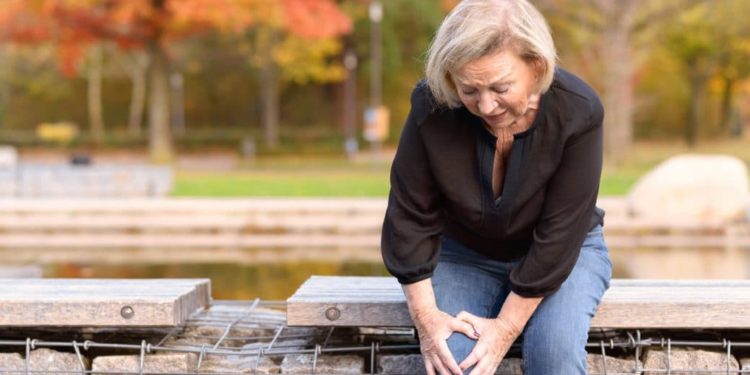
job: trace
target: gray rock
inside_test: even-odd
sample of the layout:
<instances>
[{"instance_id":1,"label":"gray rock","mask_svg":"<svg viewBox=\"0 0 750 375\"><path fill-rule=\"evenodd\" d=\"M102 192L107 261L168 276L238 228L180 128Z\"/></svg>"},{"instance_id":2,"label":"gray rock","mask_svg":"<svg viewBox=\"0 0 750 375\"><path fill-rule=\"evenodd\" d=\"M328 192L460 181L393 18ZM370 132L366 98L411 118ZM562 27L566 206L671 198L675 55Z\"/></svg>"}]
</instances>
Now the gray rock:
<instances>
[{"instance_id":1,"label":"gray rock","mask_svg":"<svg viewBox=\"0 0 750 375\"><path fill-rule=\"evenodd\" d=\"M377 357L377 362L378 372L384 374L410 374L419 375L426 374L426 372L423 359L421 354L410 354L406 355L381 355Z\"/></svg>"},{"instance_id":2,"label":"gray rock","mask_svg":"<svg viewBox=\"0 0 750 375\"><path fill-rule=\"evenodd\" d=\"M750 358L742 358L738 361L740 362L740 367L742 370L746 370L750 369Z\"/></svg>"},{"instance_id":3,"label":"gray rock","mask_svg":"<svg viewBox=\"0 0 750 375\"><path fill-rule=\"evenodd\" d=\"M606 375L612 375L626 374L630 375L635 374L636 363L634 358L624 359L607 356L603 356L600 354L588 354L587 362L588 364L588 370L590 375L605 375L605 367L604 360L606 360Z\"/></svg>"},{"instance_id":4,"label":"gray rock","mask_svg":"<svg viewBox=\"0 0 750 375\"><path fill-rule=\"evenodd\" d=\"M724 371L727 367L727 358L726 353L692 349L693 348L673 348L671 351L671 361L670 366L672 375L688 375L693 374L698 370L707 370ZM647 350L644 361L644 369L653 370L667 370L667 355L666 350ZM734 357L730 357L730 369L739 369L739 365L737 361ZM653 375L662 374L665 372L645 371L643 375ZM684 372L678 370L692 370L692 372ZM729 372L733 375L737 372Z\"/></svg>"},{"instance_id":5,"label":"gray rock","mask_svg":"<svg viewBox=\"0 0 750 375\"><path fill-rule=\"evenodd\" d=\"M241 347L256 337L262 336L267 337L273 337L275 333L275 329L252 327L237 326L231 328L222 341L221 346L236 348ZM181 338L175 341L177 343L186 343L207 344L214 345L225 333L226 327L222 326L198 326L198 327L186 329Z\"/></svg>"},{"instance_id":6,"label":"gray rock","mask_svg":"<svg viewBox=\"0 0 750 375\"><path fill-rule=\"evenodd\" d=\"M202 363L200 369L200 373L210 373L233 374L245 373L266 374L277 374L281 372L280 366L269 357L262 357L258 364L257 357L225 356L209 355Z\"/></svg>"},{"instance_id":7,"label":"gray rock","mask_svg":"<svg viewBox=\"0 0 750 375\"><path fill-rule=\"evenodd\" d=\"M29 357L29 370L34 371L64 371L68 372L81 371L82 367L77 355L72 353L63 353L48 349L37 349L30 352ZM88 370L89 361L84 356L83 359L84 370Z\"/></svg>"},{"instance_id":8,"label":"gray rock","mask_svg":"<svg viewBox=\"0 0 750 375\"><path fill-rule=\"evenodd\" d=\"M505 358L500 364L497 369L494 375L523 375L522 368L522 359L518 358Z\"/></svg>"},{"instance_id":9,"label":"gray rock","mask_svg":"<svg viewBox=\"0 0 750 375\"><path fill-rule=\"evenodd\" d=\"M322 355L318 356L315 371L318 374L360 374L364 372L364 358L354 355ZM285 356L281 364L281 373L286 374L311 374L313 371L313 355L309 354L301 355L289 355Z\"/></svg>"},{"instance_id":10,"label":"gray rock","mask_svg":"<svg viewBox=\"0 0 750 375\"><path fill-rule=\"evenodd\" d=\"M178 353L174 354L161 354L147 355L144 360L144 366L143 370L147 372L164 373L187 372L194 372L197 364L197 358L195 354L189 353ZM122 371L123 375L126 373L138 372L140 359L140 355L126 355L124 356L102 356L94 358L92 370L94 374L101 372L115 373Z\"/></svg>"},{"instance_id":11,"label":"gray rock","mask_svg":"<svg viewBox=\"0 0 750 375\"><path fill-rule=\"evenodd\" d=\"M25 362L21 355L17 353L0 353L0 369L11 371L12 370L18 370L23 371L25 368ZM2 370L0 373L4 373Z\"/></svg>"},{"instance_id":12,"label":"gray rock","mask_svg":"<svg viewBox=\"0 0 750 375\"><path fill-rule=\"evenodd\" d=\"M388 374L426 374L423 360L421 354L409 354L407 355L382 355L377 357L377 364L379 373ZM499 365L495 373L497 375L522 375L522 360L518 358L506 358Z\"/></svg>"}]
</instances>

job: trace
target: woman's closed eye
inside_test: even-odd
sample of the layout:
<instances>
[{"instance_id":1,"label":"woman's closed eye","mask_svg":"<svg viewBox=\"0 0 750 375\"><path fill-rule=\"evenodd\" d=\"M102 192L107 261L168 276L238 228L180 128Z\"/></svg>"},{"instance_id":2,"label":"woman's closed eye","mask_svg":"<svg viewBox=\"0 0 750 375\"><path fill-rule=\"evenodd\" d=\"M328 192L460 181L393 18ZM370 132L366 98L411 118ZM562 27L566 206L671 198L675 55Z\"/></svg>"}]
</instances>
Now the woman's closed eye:
<instances>
[{"instance_id":1,"label":"woman's closed eye","mask_svg":"<svg viewBox=\"0 0 750 375\"><path fill-rule=\"evenodd\" d=\"M502 86L504 87L492 87L492 91L498 94L504 94L508 92L509 90L510 89L506 86Z\"/></svg>"}]
</instances>

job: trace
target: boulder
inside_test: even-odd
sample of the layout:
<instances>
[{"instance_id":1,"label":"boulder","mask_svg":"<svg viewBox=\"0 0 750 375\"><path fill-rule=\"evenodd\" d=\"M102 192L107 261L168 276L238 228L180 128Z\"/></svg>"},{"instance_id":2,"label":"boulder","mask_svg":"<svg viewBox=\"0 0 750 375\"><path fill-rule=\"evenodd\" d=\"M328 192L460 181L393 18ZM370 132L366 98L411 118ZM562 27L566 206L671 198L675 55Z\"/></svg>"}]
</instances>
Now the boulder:
<instances>
[{"instance_id":1,"label":"boulder","mask_svg":"<svg viewBox=\"0 0 750 375\"><path fill-rule=\"evenodd\" d=\"M750 200L750 192L747 169L743 161L734 157L722 155L681 155L670 158L649 172L638 181L628 195L628 207L630 215L640 219L660 221L679 221L726 222L742 218L746 219L748 204Z\"/></svg>"}]
</instances>

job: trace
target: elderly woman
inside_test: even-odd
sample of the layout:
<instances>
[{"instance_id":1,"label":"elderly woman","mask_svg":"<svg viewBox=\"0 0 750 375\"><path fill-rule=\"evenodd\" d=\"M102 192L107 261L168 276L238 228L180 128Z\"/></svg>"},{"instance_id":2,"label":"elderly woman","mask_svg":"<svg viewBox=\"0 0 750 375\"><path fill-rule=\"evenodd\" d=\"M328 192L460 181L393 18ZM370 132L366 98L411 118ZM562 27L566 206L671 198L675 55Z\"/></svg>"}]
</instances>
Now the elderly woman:
<instances>
[{"instance_id":1,"label":"elderly woman","mask_svg":"<svg viewBox=\"0 0 750 375\"><path fill-rule=\"evenodd\" d=\"M427 374L492 374L514 341L520 337L525 375L570 375L587 373L585 346L591 319L609 283L612 267L602 233L603 211L595 207L602 164L602 106L595 92L579 78L555 65L556 54L550 31L542 15L527 0L464 0L444 19L428 52L425 81L418 83L411 96L411 108L392 167L389 202L382 233L382 253L386 267L401 283L418 333Z\"/></svg>"}]
</instances>

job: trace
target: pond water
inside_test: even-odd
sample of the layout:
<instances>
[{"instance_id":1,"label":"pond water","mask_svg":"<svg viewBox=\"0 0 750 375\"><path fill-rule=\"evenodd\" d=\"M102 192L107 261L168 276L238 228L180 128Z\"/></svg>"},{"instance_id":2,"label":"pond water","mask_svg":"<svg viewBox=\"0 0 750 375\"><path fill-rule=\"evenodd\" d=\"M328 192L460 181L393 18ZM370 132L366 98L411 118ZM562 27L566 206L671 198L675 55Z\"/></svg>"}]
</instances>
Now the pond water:
<instances>
[{"instance_id":1,"label":"pond water","mask_svg":"<svg viewBox=\"0 0 750 375\"><path fill-rule=\"evenodd\" d=\"M371 248L348 251L333 249L300 250L276 249L266 251L250 250L223 251L213 250L183 250L161 251L116 250L88 251L89 256L68 252L47 252L27 255L25 264L29 264L32 258L43 267L44 277L99 278L209 278L212 282L212 294L215 299L247 299L285 300L311 275L366 275L383 276L388 274L381 262L379 250ZM658 249L636 248L610 250L614 266L614 278L682 279L698 278L705 279L750 279L750 249L695 248L691 249L662 248ZM0 259L20 261L18 255L0 254Z\"/></svg>"}]
</instances>

